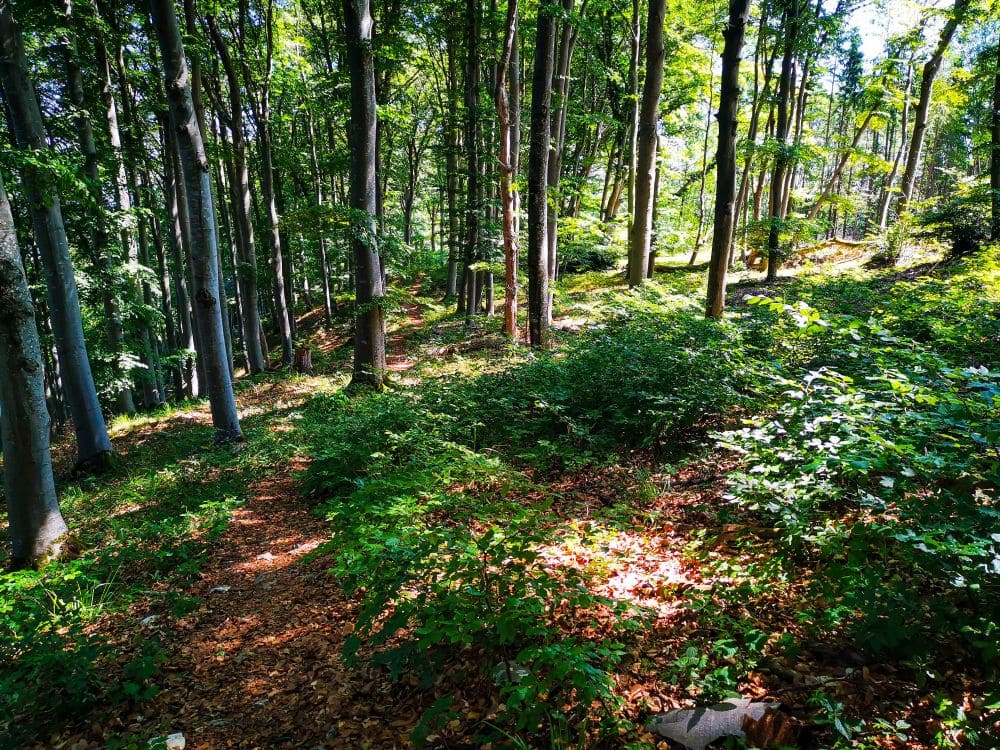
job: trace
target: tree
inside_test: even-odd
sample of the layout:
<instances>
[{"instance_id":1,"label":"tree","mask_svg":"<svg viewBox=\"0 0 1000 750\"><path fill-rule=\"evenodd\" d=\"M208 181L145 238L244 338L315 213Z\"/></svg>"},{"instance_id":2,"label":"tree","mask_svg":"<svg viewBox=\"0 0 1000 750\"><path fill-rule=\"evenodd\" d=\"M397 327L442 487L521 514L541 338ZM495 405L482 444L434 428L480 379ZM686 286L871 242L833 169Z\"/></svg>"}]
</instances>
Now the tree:
<instances>
[{"instance_id":1,"label":"tree","mask_svg":"<svg viewBox=\"0 0 1000 750\"><path fill-rule=\"evenodd\" d=\"M550 141L550 112L555 48L556 24L550 8L543 6L538 10L532 90L528 176L528 313L529 341L532 346L539 347L546 345L548 337L548 275L547 210L547 176Z\"/></svg>"},{"instance_id":2,"label":"tree","mask_svg":"<svg viewBox=\"0 0 1000 750\"><path fill-rule=\"evenodd\" d=\"M739 72L741 56L751 0L729 0L729 21L723 32L724 42L722 57L720 104L718 114L719 133L716 160L716 191L712 248L709 269L706 313L708 317L721 318L725 303L725 278L731 252L734 218L734 205L736 186L736 153L737 119L740 93L739 84Z\"/></svg>"},{"instance_id":3,"label":"tree","mask_svg":"<svg viewBox=\"0 0 1000 750\"><path fill-rule=\"evenodd\" d=\"M990 173L990 181L992 192L992 239L1000 242L1000 42L997 43L996 68L994 75L994 86L992 100L992 107Z\"/></svg>"},{"instance_id":4,"label":"tree","mask_svg":"<svg viewBox=\"0 0 1000 750\"><path fill-rule=\"evenodd\" d=\"M45 271L49 315L58 354L63 390L74 424L78 455L78 468L82 470L101 470L109 464L112 450L92 374L84 336L79 298L59 197L35 159L29 159L22 172L23 182L33 221L36 241ZM19 149L49 158L50 154L38 100L30 78L21 33L12 15L9 0L0 0L0 78Z\"/></svg>"},{"instance_id":5,"label":"tree","mask_svg":"<svg viewBox=\"0 0 1000 750\"><path fill-rule=\"evenodd\" d=\"M794 85L794 58L800 22L800 0L787 0L783 15L783 19L786 30L778 92L775 138L777 151L774 161L769 194L769 228L767 250L767 281L772 282L776 279L780 260L779 244L781 227L785 217L784 184L786 173L790 160L788 149L788 139L790 127L790 102Z\"/></svg>"},{"instance_id":6,"label":"tree","mask_svg":"<svg viewBox=\"0 0 1000 750\"><path fill-rule=\"evenodd\" d=\"M0 405L0 431L2 435L4 484L12 548L11 568L29 566L58 553L60 541L68 531L59 508L53 476L49 437L49 418L45 398L43 365L32 300L22 263L8 197L0 174Z\"/></svg>"},{"instance_id":7,"label":"tree","mask_svg":"<svg viewBox=\"0 0 1000 750\"><path fill-rule=\"evenodd\" d=\"M905 214L911 200L927 127L933 85L948 47L972 0L956 0L951 12L942 30L937 44L931 56L924 65L920 83L920 92L917 105L914 111L914 121L910 144L901 184L901 191L897 212L900 217Z\"/></svg>"},{"instance_id":8,"label":"tree","mask_svg":"<svg viewBox=\"0 0 1000 750\"><path fill-rule=\"evenodd\" d=\"M355 266L356 302L353 384L376 389L383 388L386 365L384 312L382 306L384 291L375 220L377 183L376 162L376 140L377 122L373 57L372 52L372 19L368 0L344 0L344 16L347 47L346 61L350 77L351 96L349 136L350 150L350 206L352 214L352 244Z\"/></svg>"},{"instance_id":9,"label":"tree","mask_svg":"<svg viewBox=\"0 0 1000 750\"><path fill-rule=\"evenodd\" d=\"M260 325L257 277L256 248L253 226L250 215L252 206L249 175L246 162L246 143L243 118L244 106L238 74L214 15L209 14L206 19L208 30L227 79L230 105L228 125L232 136L232 157L230 171L230 187L236 242L239 254L239 264L236 271L242 305L243 338L246 349L248 372L261 373L266 367L266 353L262 350L259 333Z\"/></svg>"},{"instance_id":10,"label":"tree","mask_svg":"<svg viewBox=\"0 0 1000 750\"><path fill-rule=\"evenodd\" d=\"M219 271L216 223L211 188L211 175L192 95L191 83L177 18L172 0L150 0L150 9L160 46L167 100L170 112L169 125L174 131L183 178L192 269L193 315L198 332L199 356L204 369L216 443L242 441L243 437L236 408L223 327L222 311L219 296Z\"/></svg>"},{"instance_id":11,"label":"tree","mask_svg":"<svg viewBox=\"0 0 1000 750\"><path fill-rule=\"evenodd\" d=\"M499 154L500 198L505 271L504 331L512 341L517 341L517 275L518 245L516 233L515 202L512 186L515 165L514 158L514 129L509 105L508 74L512 67L512 56L517 44L518 12L518 0L508 0L503 49L498 66L495 95L499 127Z\"/></svg>"},{"instance_id":12,"label":"tree","mask_svg":"<svg viewBox=\"0 0 1000 750\"><path fill-rule=\"evenodd\" d=\"M649 0L647 23L646 72L643 87L637 142L637 164L634 214L631 226L628 265L629 287L636 287L642 284L646 276L651 243L653 204L655 197L653 190L657 141L657 127L659 100L663 83L664 52L663 32L666 10L666 0Z\"/></svg>"}]
</instances>

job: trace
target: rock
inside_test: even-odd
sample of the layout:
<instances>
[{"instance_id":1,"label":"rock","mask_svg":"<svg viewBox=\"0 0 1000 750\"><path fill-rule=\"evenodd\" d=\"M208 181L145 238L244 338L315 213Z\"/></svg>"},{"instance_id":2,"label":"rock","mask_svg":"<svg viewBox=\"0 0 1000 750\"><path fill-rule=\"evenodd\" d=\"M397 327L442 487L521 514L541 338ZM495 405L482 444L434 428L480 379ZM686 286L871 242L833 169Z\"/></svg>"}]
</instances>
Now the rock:
<instances>
[{"instance_id":1,"label":"rock","mask_svg":"<svg viewBox=\"0 0 1000 750\"><path fill-rule=\"evenodd\" d=\"M210 593L225 593L231 590L231 586L227 585L218 585L220 586L213 587L210 591Z\"/></svg>"},{"instance_id":2,"label":"rock","mask_svg":"<svg viewBox=\"0 0 1000 750\"><path fill-rule=\"evenodd\" d=\"M524 678L529 676L531 672L529 668L512 661L510 662L501 662L497 664L494 670L494 683L498 686L508 682L515 684L519 684Z\"/></svg>"},{"instance_id":3,"label":"rock","mask_svg":"<svg viewBox=\"0 0 1000 750\"><path fill-rule=\"evenodd\" d=\"M154 623L158 619L158 615L154 614L148 616L141 619L139 624L142 626L148 626Z\"/></svg>"},{"instance_id":4,"label":"rock","mask_svg":"<svg viewBox=\"0 0 1000 750\"><path fill-rule=\"evenodd\" d=\"M186 741L183 733L177 732L179 733L174 733L167 736L165 744L166 750L183 750L186 746Z\"/></svg>"},{"instance_id":5,"label":"rock","mask_svg":"<svg viewBox=\"0 0 1000 750\"><path fill-rule=\"evenodd\" d=\"M748 724L757 725L769 712L777 710L779 704L767 702L755 702L745 698L738 698L711 706L688 709L676 709L654 716L648 725L648 729L655 734L678 743L690 750L702 750L718 738L729 736L746 737L745 729Z\"/></svg>"}]
</instances>

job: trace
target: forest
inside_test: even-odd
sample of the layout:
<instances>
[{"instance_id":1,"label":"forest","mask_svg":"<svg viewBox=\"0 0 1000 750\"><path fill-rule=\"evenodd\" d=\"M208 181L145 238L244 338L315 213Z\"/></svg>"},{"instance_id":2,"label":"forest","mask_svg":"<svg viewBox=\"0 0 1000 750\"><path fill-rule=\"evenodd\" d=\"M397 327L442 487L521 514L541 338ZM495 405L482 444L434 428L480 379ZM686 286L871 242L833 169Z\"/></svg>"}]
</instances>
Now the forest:
<instances>
[{"instance_id":1,"label":"forest","mask_svg":"<svg viewBox=\"0 0 1000 750\"><path fill-rule=\"evenodd\" d=\"M0 748L79 750L309 748L452 750L758 748L1000 748L1000 3L976 0L0 0L0 425L4 503L0 512Z\"/></svg>"}]
</instances>

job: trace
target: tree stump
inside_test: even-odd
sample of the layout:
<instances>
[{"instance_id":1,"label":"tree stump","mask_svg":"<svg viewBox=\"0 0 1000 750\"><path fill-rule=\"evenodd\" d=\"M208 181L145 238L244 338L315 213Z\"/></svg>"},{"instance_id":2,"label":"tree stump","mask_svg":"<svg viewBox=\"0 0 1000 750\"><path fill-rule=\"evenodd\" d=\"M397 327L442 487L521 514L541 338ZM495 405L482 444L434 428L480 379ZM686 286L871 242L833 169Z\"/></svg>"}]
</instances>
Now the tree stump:
<instances>
[{"instance_id":1,"label":"tree stump","mask_svg":"<svg viewBox=\"0 0 1000 750\"><path fill-rule=\"evenodd\" d=\"M296 349L293 364L293 368L297 373L304 374L313 374L312 355L311 348L306 347Z\"/></svg>"}]
</instances>

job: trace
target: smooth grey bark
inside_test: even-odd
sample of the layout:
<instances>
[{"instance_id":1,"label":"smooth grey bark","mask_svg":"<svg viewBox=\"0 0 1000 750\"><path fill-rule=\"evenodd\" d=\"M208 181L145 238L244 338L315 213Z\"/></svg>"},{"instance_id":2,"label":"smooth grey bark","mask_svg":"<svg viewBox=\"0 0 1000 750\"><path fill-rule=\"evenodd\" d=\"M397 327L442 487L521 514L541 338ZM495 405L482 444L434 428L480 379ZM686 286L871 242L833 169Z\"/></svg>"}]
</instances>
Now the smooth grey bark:
<instances>
[{"instance_id":1,"label":"smooth grey bark","mask_svg":"<svg viewBox=\"0 0 1000 750\"><path fill-rule=\"evenodd\" d=\"M49 314L59 359L63 392L71 413L76 436L79 469L100 470L108 464L112 449L93 379L84 337L78 293L58 195L49 189L45 177L34 168L26 166L22 173L46 280ZM9 0L0 0L0 77L19 149L45 153L48 147L39 104L28 71L21 33L12 15Z\"/></svg>"},{"instance_id":2,"label":"smooth grey bark","mask_svg":"<svg viewBox=\"0 0 1000 750\"><path fill-rule=\"evenodd\" d=\"M312 109L307 107L307 130L310 153L310 162L313 175L313 185L317 207L322 209L325 203L323 187L323 176L319 166ZM323 296L324 318L327 325L332 325L332 298L325 236L321 235L319 239L319 256Z\"/></svg>"},{"instance_id":3,"label":"smooth grey bark","mask_svg":"<svg viewBox=\"0 0 1000 750\"><path fill-rule=\"evenodd\" d=\"M466 296L465 317L466 327L472 327L475 314L478 312L477 273L470 267L481 259L481 234L480 229L482 193L479 156L480 136L479 88L481 81L481 63L479 55L480 17L479 6L480 0L466 0L466 41L467 45L464 95L465 107L466 194L465 227L465 270L466 286L464 292Z\"/></svg>"},{"instance_id":4,"label":"smooth grey bark","mask_svg":"<svg viewBox=\"0 0 1000 750\"><path fill-rule=\"evenodd\" d=\"M517 342L517 286L518 240L516 232L515 201L512 185L514 174L514 158L512 152L514 133L509 103L508 80L513 61L512 56L517 47L518 11L518 0L507 0L507 12L503 48L497 70L495 98L499 127L499 180L503 248L505 271L504 296L504 331L512 342Z\"/></svg>"},{"instance_id":5,"label":"smooth grey bark","mask_svg":"<svg viewBox=\"0 0 1000 750\"><path fill-rule=\"evenodd\" d=\"M729 22L723 31L724 43L722 58L718 119L719 127L716 157L716 188L713 237L709 267L706 315L711 318L721 318L725 303L725 278L731 252L734 222L734 204L736 188L736 147L740 90L739 85L739 70L751 0L729 0Z\"/></svg>"},{"instance_id":6,"label":"smooth grey bark","mask_svg":"<svg viewBox=\"0 0 1000 750\"><path fill-rule=\"evenodd\" d=\"M879 229L883 230L887 227L889 208L893 189L907 141L907 134L910 103L910 94L912 83L912 65L908 63L907 68L907 78L903 96L903 104L901 116L901 132L899 145L894 158L892 167L884 182L880 196L880 200L877 211Z\"/></svg>"},{"instance_id":7,"label":"smooth grey bark","mask_svg":"<svg viewBox=\"0 0 1000 750\"><path fill-rule=\"evenodd\" d=\"M787 151L790 115L790 102L794 83L793 78L794 57L799 25L799 0L788 0L783 19L786 31L778 91L777 114L775 136L778 151L775 157L769 194L769 205L770 223L767 248L767 282L773 282L777 277L777 272L780 264L779 247L781 224L785 217L783 197L784 191L784 180L789 159Z\"/></svg>"},{"instance_id":8,"label":"smooth grey bark","mask_svg":"<svg viewBox=\"0 0 1000 750\"><path fill-rule=\"evenodd\" d=\"M195 325L199 331L199 359L203 362L216 442L230 442L243 440L236 407L224 337L221 305L218 295L218 254L216 228L209 167L192 97L191 86L178 23L172 0L150 0L150 8L161 51L167 98L171 114L171 125L175 130L185 186L191 250Z\"/></svg>"},{"instance_id":9,"label":"smooth grey bark","mask_svg":"<svg viewBox=\"0 0 1000 750\"><path fill-rule=\"evenodd\" d=\"M560 30L553 75L553 110L550 117L551 139L548 164L548 191L554 195L548 206L547 235L548 269L550 284L547 312L551 323L552 309L552 284L556 281L558 273L558 230L559 208L558 191L563 169L566 129L571 79L570 75L572 59L579 28L571 19L575 0L562 0L563 22ZM587 0L583 0L579 10L580 18L586 13Z\"/></svg>"},{"instance_id":10,"label":"smooth grey bark","mask_svg":"<svg viewBox=\"0 0 1000 750\"><path fill-rule=\"evenodd\" d=\"M384 312L381 306L384 294L375 218L377 205L376 142L377 122L373 57L371 44L373 23L368 0L343 0L346 37L346 58L351 84L351 99L349 137L351 158L350 167L350 206L352 210L352 246L355 263L356 301L353 385L378 389L383 388L386 366Z\"/></svg>"},{"instance_id":11,"label":"smooth grey bark","mask_svg":"<svg viewBox=\"0 0 1000 750\"><path fill-rule=\"evenodd\" d=\"M32 565L58 553L60 541L68 530L59 508L54 484L49 438L49 418L45 396L44 370L32 301L17 242L10 204L0 174L0 406L0 431L2 435L4 486L12 549L11 568L19 568Z\"/></svg>"},{"instance_id":12,"label":"smooth grey bark","mask_svg":"<svg viewBox=\"0 0 1000 750\"><path fill-rule=\"evenodd\" d=\"M970 0L956 0L948 19L940 34L939 40L931 56L924 65L921 78L918 102L914 112L913 130L905 167L901 181L901 191L896 214L901 217L906 213L911 199L922 152L924 138L928 123L928 117L934 81L940 68L949 45L970 4Z\"/></svg>"},{"instance_id":13,"label":"smooth grey bark","mask_svg":"<svg viewBox=\"0 0 1000 750\"><path fill-rule=\"evenodd\" d=\"M994 87L992 99L991 155L990 159L992 199L992 239L1000 242L1000 42L998 42Z\"/></svg>"},{"instance_id":14,"label":"smooth grey bark","mask_svg":"<svg viewBox=\"0 0 1000 750\"><path fill-rule=\"evenodd\" d=\"M120 366L120 355L125 351L125 340L120 311L114 293L110 271L110 246L105 212L100 192L100 179L98 158L92 120L86 102L82 72L79 65L76 38L77 32L71 0L63 0L63 14L68 33L64 41L67 79L66 86L68 97L75 111L75 119L81 152L84 157L84 170L90 182L94 209L91 249L101 282L101 293L105 316L105 330L111 351L115 358L113 369L116 378L123 384L117 391L117 412L129 415L137 413L131 386L127 382ZM118 131L116 114L112 108L107 115L112 150L120 150L120 136ZM118 181L116 194L120 211L127 211L131 208L126 191L125 205L122 205L121 189L124 175L116 169ZM123 231L123 246L128 246L129 234Z\"/></svg>"},{"instance_id":15,"label":"smooth grey bark","mask_svg":"<svg viewBox=\"0 0 1000 750\"><path fill-rule=\"evenodd\" d=\"M247 355L247 370L252 374L263 372L266 367L266 357L261 345L258 333L260 326L258 280L255 237L251 217L252 204L249 175L246 160L246 139L244 133L243 115L244 109L240 82L226 43L220 32L215 17L209 13L206 19L210 37L221 62L227 81L230 107L228 123L232 142L232 157L230 171L230 199L236 244L239 255L239 264L235 271L240 294L243 340Z\"/></svg>"},{"instance_id":16,"label":"smooth grey bark","mask_svg":"<svg viewBox=\"0 0 1000 750\"><path fill-rule=\"evenodd\" d=\"M550 9L541 6L538 13L535 46L530 126L530 148L528 170L528 311L529 343L536 348L548 344L548 299L547 204L547 172L551 133L549 117L550 113L556 32L556 22Z\"/></svg>"},{"instance_id":17,"label":"smooth grey bark","mask_svg":"<svg viewBox=\"0 0 1000 750\"><path fill-rule=\"evenodd\" d=\"M657 127L659 100L663 85L664 50L663 31L666 9L666 0L649 0L647 22L646 70L643 88L637 140L637 158L634 214L632 219L628 263L628 279L630 287L641 286L646 276L651 242L653 189L657 140Z\"/></svg>"},{"instance_id":18,"label":"smooth grey bark","mask_svg":"<svg viewBox=\"0 0 1000 750\"><path fill-rule=\"evenodd\" d=\"M265 44L264 76L256 95L251 87L253 79L247 60L247 53L240 38L240 55L256 130L261 174L261 191L268 225L273 281L273 295L274 315L282 349L282 364L288 366L292 364L294 344L294 323L290 306L292 302L286 284L287 263L283 248L276 190L275 171L273 161L271 110L271 81L273 70L274 34L274 0L267 0L263 25Z\"/></svg>"}]
</instances>

